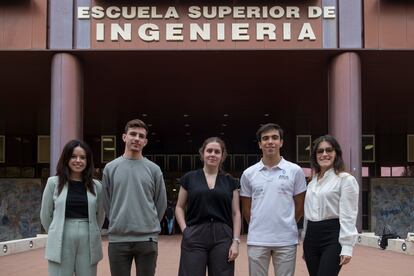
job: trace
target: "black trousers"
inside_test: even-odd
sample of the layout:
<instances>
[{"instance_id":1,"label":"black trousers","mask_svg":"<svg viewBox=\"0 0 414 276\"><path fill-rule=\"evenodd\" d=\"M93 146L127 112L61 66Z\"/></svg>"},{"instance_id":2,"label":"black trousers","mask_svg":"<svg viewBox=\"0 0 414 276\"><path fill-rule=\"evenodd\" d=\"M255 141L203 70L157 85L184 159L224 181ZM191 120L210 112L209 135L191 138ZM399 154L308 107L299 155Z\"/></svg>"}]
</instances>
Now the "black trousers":
<instances>
[{"instance_id":1,"label":"black trousers","mask_svg":"<svg viewBox=\"0 0 414 276\"><path fill-rule=\"evenodd\" d=\"M111 276L131 276L131 271L132 261L135 260L136 272L136 276L151 276L155 275L156 264L158 253L158 246L157 242L151 241L144 241L140 242L110 242L108 247L108 251L110 266Z\"/></svg>"},{"instance_id":2,"label":"black trousers","mask_svg":"<svg viewBox=\"0 0 414 276\"><path fill-rule=\"evenodd\" d=\"M206 268L208 268L208 276L234 276L234 261L228 263L228 254L232 242L233 234L232 228L223 223L217 222L210 222L191 226L184 229L181 246L181 254L178 276L206 276Z\"/></svg>"},{"instance_id":3,"label":"black trousers","mask_svg":"<svg viewBox=\"0 0 414 276\"><path fill-rule=\"evenodd\" d=\"M311 276L334 276L338 275L341 268L340 264L340 253L342 248L338 241L340 228L339 219L332 219L316 222L308 221L305 238L303 245L304 255L308 271Z\"/></svg>"}]
</instances>

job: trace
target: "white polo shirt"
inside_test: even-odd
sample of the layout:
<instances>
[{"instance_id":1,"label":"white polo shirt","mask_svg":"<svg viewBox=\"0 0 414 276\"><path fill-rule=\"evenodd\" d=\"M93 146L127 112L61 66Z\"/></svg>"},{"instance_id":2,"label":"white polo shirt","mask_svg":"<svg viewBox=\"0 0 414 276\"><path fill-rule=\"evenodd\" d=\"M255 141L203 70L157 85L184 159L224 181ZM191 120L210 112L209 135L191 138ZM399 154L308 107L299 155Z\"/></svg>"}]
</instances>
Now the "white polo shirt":
<instances>
[{"instance_id":1,"label":"white polo shirt","mask_svg":"<svg viewBox=\"0 0 414 276\"><path fill-rule=\"evenodd\" d=\"M298 234L297 225L295 219L295 209L293 197L306 191L306 182L303 170L297 165L282 158L279 164L269 169L260 161L244 171L240 181L241 185L240 196L246 197L250 197L252 201L251 206L251 215L247 243L248 245L265 246L286 246L293 245L298 243Z\"/></svg>"}]
</instances>

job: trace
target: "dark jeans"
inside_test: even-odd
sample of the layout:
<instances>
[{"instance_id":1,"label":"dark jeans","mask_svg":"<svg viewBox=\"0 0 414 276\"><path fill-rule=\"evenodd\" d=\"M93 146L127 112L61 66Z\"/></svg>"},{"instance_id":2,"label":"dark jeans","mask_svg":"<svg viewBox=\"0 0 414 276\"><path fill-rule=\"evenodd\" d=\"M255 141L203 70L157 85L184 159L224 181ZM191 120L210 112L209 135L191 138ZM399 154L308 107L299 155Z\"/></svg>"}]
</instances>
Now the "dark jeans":
<instances>
[{"instance_id":1,"label":"dark jeans","mask_svg":"<svg viewBox=\"0 0 414 276\"><path fill-rule=\"evenodd\" d=\"M234 261L228 263L228 255L230 247L232 243L233 233L231 227L223 223L217 222L209 222L206 223L189 226L184 230L181 245L181 253L179 271L179 276L205 276L207 266L208 268L208 276L234 276Z\"/></svg>"},{"instance_id":2,"label":"dark jeans","mask_svg":"<svg viewBox=\"0 0 414 276\"><path fill-rule=\"evenodd\" d=\"M131 270L132 260L135 259L136 273L137 276L155 276L155 271L158 252L158 247L157 242L151 241L144 241L140 242L121 242L117 243L111 242L109 243L108 252L110 264L111 276L130 276Z\"/></svg>"},{"instance_id":3,"label":"dark jeans","mask_svg":"<svg viewBox=\"0 0 414 276\"><path fill-rule=\"evenodd\" d=\"M303 245L304 255L308 271L311 276L334 276L338 275L341 268L340 264L340 253L342 248L338 241L339 237L340 226L338 218L316 222L308 221L305 239Z\"/></svg>"}]
</instances>

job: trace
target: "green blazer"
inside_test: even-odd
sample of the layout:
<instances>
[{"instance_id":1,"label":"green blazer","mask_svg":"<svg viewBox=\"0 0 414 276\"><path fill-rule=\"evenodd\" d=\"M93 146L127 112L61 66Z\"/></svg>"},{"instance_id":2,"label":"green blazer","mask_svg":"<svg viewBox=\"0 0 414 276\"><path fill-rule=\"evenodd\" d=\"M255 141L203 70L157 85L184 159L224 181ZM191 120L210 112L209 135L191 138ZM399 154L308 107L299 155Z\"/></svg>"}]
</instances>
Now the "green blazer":
<instances>
[{"instance_id":1,"label":"green blazer","mask_svg":"<svg viewBox=\"0 0 414 276\"><path fill-rule=\"evenodd\" d=\"M68 190L68 184L64 185L60 195L57 195L58 177L56 176L51 176L48 180L43 194L40 215L41 222L48 234L46 246L45 257L47 259L54 262L61 263L61 259L62 245L65 216L66 201ZM95 264L103 258L101 240L101 234L100 230L103 224L105 216L103 208L102 193L102 186L100 182L94 179L96 196L87 191L88 206L90 251L91 265Z\"/></svg>"}]
</instances>

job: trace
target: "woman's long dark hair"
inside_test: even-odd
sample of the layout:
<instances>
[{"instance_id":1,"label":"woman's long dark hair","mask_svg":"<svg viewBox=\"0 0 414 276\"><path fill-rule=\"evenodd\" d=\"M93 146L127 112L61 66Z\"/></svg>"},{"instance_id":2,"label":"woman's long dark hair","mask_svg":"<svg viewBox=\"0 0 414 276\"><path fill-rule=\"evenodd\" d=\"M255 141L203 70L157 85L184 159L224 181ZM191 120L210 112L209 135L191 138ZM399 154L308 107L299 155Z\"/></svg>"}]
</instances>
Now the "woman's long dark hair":
<instances>
[{"instance_id":1,"label":"woman's long dark hair","mask_svg":"<svg viewBox=\"0 0 414 276\"><path fill-rule=\"evenodd\" d=\"M331 145L335 151L336 155L333 165L334 170L337 175L341 172L345 171L345 165L342 156L342 151L340 146L336 139L333 136L329 135L325 135L318 138L313 142L313 146L311 154L311 166L315 173L319 174L321 170L319 165L317 161L317 154L316 152L320 143L325 141Z\"/></svg>"},{"instance_id":2,"label":"woman's long dark hair","mask_svg":"<svg viewBox=\"0 0 414 276\"><path fill-rule=\"evenodd\" d=\"M58 194L60 194L64 186L70 179L70 175L71 171L68 165L73 153L74 149L79 146L85 151L86 155L86 166L82 173L82 181L86 187L88 191L95 195L94 183L93 180L94 168L92 152L89 146L84 142L80 140L75 139L70 141L65 145L63 149L57 165L56 172L56 176L58 176Z\"/></svg>"}]
</instances>

